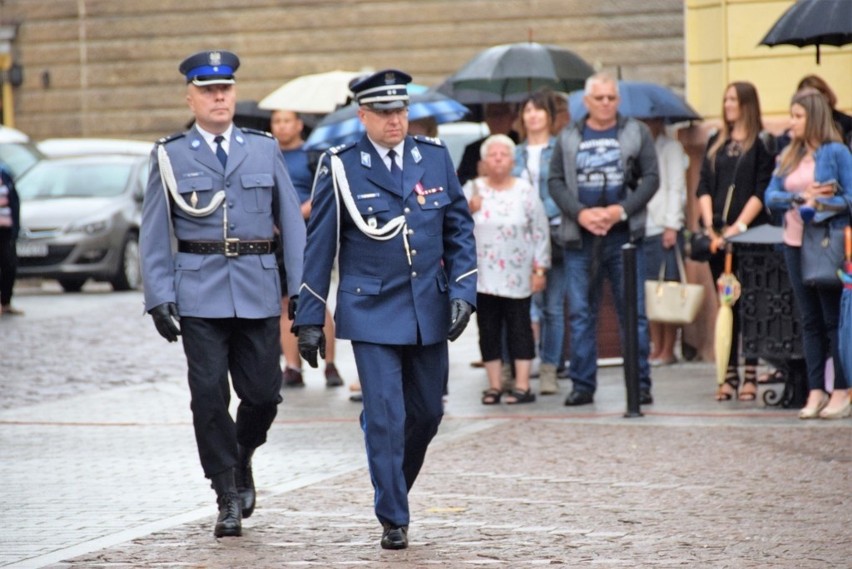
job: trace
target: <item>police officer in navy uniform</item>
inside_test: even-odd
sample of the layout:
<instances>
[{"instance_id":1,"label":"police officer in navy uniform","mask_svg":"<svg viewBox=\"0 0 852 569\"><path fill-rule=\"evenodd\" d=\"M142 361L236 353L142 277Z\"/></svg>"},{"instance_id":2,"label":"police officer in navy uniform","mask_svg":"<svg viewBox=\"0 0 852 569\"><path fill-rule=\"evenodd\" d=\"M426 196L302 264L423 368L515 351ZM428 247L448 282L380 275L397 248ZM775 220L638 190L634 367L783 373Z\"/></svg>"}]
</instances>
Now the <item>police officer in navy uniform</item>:
<instances>
[{"instance_id":1,"label":"police officer in navy uniform","mask_svg":"<svg viewBox=\"0 0 852 569\"><path fill-rule=\"evenodd\" d=\"M338 251L339 281L335 318L338 338L351 339L363 393L362 425L375 495L375 512L383 527L381 546L388 550L408 547L408 494L422 465L429 442L436 433L443 414L442 396L448 379L448 340L455 340L463 331L474 309L476 294L476 257L472 221L448 151L438 139L407 136L408 74L391 69L372 74L351 86L366 133L358 142L327 151L320 162L309 223L305 269L296 319L301 354L312 367L317 367L317 354L324 356L323 323L332 267Z\"/></svg>"},{"instance_id":2,"label":"police officer in navy uniform","mask_svg":"<svg viewBox=\"0 0 852 569\"><path fill-rule=\"evenodd\" d=\"M241 518L250 516L254 508L255 493L250 460L255 449L264 443L280 402L279 329L281 287L274 250L281 246L291 291L299 289L306 232L298 201L276 141L266 133L233 126L236 98L234 73L240 64L237 55L227 51L204 51L185 59L178 68L187 80L186 100L195 117L195 125L187 132L160 140L151 156L149 181L144 200L140 241L146 310L151 314L159 334L172 343L181 335L188 364L188 378L196 439L203 470L216 492L219 509L214 536L240 536ZM240 402L235 421L229 413L229 371Z\"/></svg>"}]
</instances>

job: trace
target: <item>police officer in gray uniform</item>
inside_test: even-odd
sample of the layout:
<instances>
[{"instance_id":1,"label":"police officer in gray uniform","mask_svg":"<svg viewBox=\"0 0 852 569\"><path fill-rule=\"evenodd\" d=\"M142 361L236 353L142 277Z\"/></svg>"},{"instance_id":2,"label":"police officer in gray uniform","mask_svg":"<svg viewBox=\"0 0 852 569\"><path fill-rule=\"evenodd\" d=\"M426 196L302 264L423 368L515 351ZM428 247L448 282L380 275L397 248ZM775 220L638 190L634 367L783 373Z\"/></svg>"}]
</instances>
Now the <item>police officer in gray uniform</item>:
<instances>
[{"instance_id":1,"label":"police officer in gray uniform","mask_svg":"<svg viewBox=\"0 0 852 569\"><path fill-rule=\"evenodd\" d=\"M448 340L456 340L467 324L476 299L476 254L471 217L447 149L436 139L407 136L408 74L388 69L362 79L350 88L360 106L358 113L367 133L358 142L328 151L319 166L308 229L307 260L296 319L301 354L312 367L317 367L317 353L324 357L323 326L332 265L339 251L339 283L335 316L337 337L351 340L363 394L362 426L364 431L370 471L375 491L375 513L383 527L381 546L388 550L408 547L408 494L422 465L429 442L436 433L443 414L442 398L448 377Z\"/></svg>"},{"instance_id":2,"label":"police officer in gray uniform","mask_svg":"<svg viewBox=\"0 0 852 569\"><path fill-rule=\"evenodd\" d=\"M146 310L151 314L159 334L172 343L181 335L188 364L188 378L196 439L203 470L216 492L219 512L214 532L216 537L241 535L241 518L250 516L254 508L255 493L250 460L255 449L264 443L280 402L280 288L275 249L282 247L290 291L299 289L306 232L298 201L276 141L266 133L233 126L236 97L234 73L240 64L237 55L227 51L204 51L185 59L178 68L187 80L187 102L195 117L195 124L189 131L159 140L151 156L149 181L144 200L140 241ZM229 371L240 402L235 421L229 413Z\"/></svg>"}]
</instances>

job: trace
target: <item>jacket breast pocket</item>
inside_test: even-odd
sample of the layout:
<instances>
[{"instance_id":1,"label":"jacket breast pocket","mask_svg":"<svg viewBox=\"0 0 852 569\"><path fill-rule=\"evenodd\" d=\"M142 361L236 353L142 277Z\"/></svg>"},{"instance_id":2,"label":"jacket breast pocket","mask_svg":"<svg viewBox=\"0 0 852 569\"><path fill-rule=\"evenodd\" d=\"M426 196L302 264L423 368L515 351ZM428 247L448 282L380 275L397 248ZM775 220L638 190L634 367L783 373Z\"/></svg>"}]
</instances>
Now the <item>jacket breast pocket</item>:
<instances>
[{"instance_id":1,"label":"jacket breast pocket","mask_svg":"<svg viewBox=\"0 0 852 569\"><path fill-rule=\"evenodd\" d=\"M423 204L418 199L423 219L424 228L427 234L432 236L441 235L443 231L443 225L444 213L452 201L446 191L443 191L424 196Z\"/></svg>"},{"instance_id":2,"label":"jacket breast pocket","mask_svg":"<svg viewBox=\"0 0 852 569\"><path fill-rule=\"evenodd\" d=\"M272 193L274 185L274 180L272 175L268 173L256 173L254 174L243 174L240 178L243 191L243 204L246 211L253 213L267 213L272 211Z\"/></svg>"},{"instance_id":3,"label":"jacket breast pocket","mask_svg":"<svg viewBox=\"0 0 852 569\"><path fill-rule=\"evenodd\" d=\"M355 204L360 214L365 217L373 216L379 213L389 211L389 206L387 200L381 197L377 197L362 199L358 199L356 196L355 200Z\"/></svg>"},{"instance_id":4,"label":"jacket breast pocket","mask_svg":"<svg viewBox=\"0 0 852 569\"><path fill-rule=\"evenodd\" d=\"M188 205L197 208L204 208L211 202L213 194L213 179L209 177L192 177L179 180L177 183L177 191Z\"/></svg>"}]
</instances>

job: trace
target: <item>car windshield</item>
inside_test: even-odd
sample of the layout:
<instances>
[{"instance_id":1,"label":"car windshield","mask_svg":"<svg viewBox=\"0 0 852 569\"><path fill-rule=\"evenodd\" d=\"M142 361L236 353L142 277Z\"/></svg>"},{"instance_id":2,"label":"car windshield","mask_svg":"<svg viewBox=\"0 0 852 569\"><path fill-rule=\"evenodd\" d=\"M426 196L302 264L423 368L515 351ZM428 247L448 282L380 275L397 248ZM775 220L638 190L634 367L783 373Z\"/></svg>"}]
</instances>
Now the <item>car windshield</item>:
<instances>
[{"instance_id":1,"label":"car windshield","mask_svg":"<svg viewBox=\"0 0 852 569\"><path fill-rule=\"evenodd\" d=\"M11 171L14 178L16 179L38 162L43 156L31 143L20 143L10 142L8 143L0 143L0 162L8 166Z\"/></svg>"},{"instance_id":2,"label":"car windshield","mask_svg":"<svg viewBox=\"0 0 852 569\"><path fill-rule=\"evenodd\" d=\"M105 158L97 161L87 160L44 160L38 163L17 182L16 187L22 200L67 198L72 197L111 197L120 195L127 187L133 164L131 159Z\"/></svg>"}]
</instances>

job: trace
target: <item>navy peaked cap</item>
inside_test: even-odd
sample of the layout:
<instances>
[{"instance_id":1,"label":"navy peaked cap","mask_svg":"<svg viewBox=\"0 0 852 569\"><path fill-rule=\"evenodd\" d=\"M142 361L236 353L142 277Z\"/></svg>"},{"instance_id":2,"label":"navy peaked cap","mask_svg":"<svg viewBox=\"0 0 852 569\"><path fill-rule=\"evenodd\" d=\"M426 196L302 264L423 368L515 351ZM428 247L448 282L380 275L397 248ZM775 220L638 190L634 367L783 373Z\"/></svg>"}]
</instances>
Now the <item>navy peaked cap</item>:
<instances>
[{"instance_id":1,"label":"navy peaked cap","mask_svg":"<svg viewBox=\"0 0 852 569\"><path fill-rule=\"evenodd\" d=\"M407 90L407 85L413 78L409 75L399 70L387 69L367 76L352 84L350 88L356 101L360 104L378 110L385 110L402 108L408 105L409 97Z\"/></svg>"},{"instance_id":2,"label":"navy peaked cap","mask_svg":"<svg viewBox=\"0 0 852 569\"><path fill-rule=\"evenodd\" d=\"M211 50L199 52L188 57L180 64L179 69L180 73L185 75L187 83L192 83L198 86L217 84L235 84L234 74L240 65L240 61L237 55L232 52L223 50Z\"/></svg>"}]
</instances>

